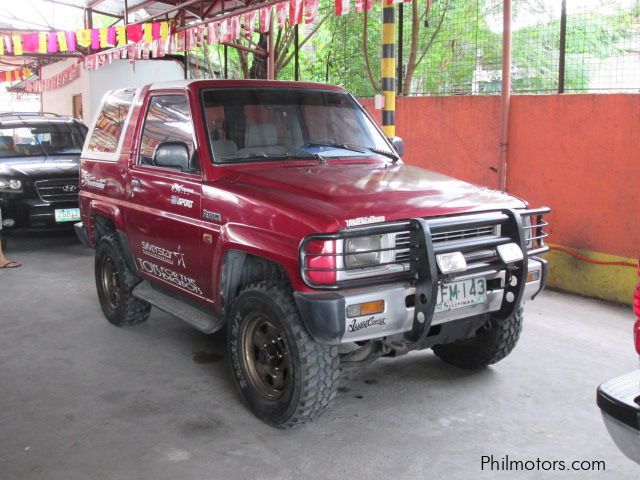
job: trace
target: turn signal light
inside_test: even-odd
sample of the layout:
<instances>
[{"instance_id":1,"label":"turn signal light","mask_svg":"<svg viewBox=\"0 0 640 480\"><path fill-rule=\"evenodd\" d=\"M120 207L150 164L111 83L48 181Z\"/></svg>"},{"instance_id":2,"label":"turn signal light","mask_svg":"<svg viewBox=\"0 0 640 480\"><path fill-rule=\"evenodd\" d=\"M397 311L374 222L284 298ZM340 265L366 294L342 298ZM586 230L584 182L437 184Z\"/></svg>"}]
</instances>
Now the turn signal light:
<instances>
[{"instance_id":1,"label":"turn signal light","mask_svg":"<svg viewBox=\"0 0 640 480\"><path fill-rule=\"evenodd\" d=\"M369 315L372 315L384 312L385 306L384 300L375 301L358 304L350 305L347 308L347 317L350 318Z\"/></svg>"},{"instance_id":2,"label":"turn signal light","mask_svg":"<svg viewBox=\"0 0 640 480\"><path fill-rule=\"evenodd\" d=\"M540 276L540 271L538 270L534 270L527 273L527 277L526 282L529 283L539 280Z\"/></svg>"}]
</instances>

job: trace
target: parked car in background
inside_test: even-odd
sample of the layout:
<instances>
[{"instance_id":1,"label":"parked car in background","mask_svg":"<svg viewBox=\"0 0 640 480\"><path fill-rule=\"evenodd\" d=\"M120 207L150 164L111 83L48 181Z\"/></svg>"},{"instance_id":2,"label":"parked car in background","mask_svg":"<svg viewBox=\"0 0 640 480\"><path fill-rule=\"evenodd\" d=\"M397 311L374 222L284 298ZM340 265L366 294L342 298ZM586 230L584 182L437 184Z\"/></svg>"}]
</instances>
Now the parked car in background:
<instances>
[{"instance_id":1,"label":"parked car in background","mask_svg":"<svg viewBox=\"0 0 640 480\"><path fill-rule=\"evenodd\" d=\"M79 158L87 131L87 127L75 118L48 113L0 113L0 229L5 233L21 229L68 228L81 218L78 203L79 179Z\"/></svg>"},{"instance_id":2,"label":"parked car in background","mask_svg":"<svg viewBox=\"0 0 640 480\"><path fill-rule=\"evenodd\" d=\"M608 381L599 386L597 393L597 403L601 410L605 424L613 440L620 450L628 457L640 464L640 369ZM634 301L634 310L636 321L633 330L633 335L636 351L640 356L640 283L636 286ZM640 279L640 265L637 273Z\"/></svg>"}]
</instances>

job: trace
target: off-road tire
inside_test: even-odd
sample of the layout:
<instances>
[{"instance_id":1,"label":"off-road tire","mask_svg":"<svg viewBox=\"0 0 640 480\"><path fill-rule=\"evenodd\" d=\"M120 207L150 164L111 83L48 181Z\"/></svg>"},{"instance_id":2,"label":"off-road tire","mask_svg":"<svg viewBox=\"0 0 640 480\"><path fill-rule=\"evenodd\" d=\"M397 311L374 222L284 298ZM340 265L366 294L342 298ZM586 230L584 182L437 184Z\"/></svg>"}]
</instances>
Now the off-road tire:
<instances>
[{"instance_id":1,"label":"off-road tire","mask_svg":"<svg viewBox=\"0 0 640 480\"><path fill-rule=\"evenodd\" d=\"M489 318L488 322L472 338L460 340L452 343L434 346L433 351L442 360L455 366L466 369L479 369L495 363L509 355L516 345L522 329L523 319L523 310L519 309L506 319Z\"/></svg>"},{"instance_id":2,"label":"off-road tire","mask_svg":"<svg viewBox=\"0 0 640 480\"><path fill-rule=\"evenodd\" d=\"M101 238L96 247L95 260L95 278L98 295L103 312L109 322L119 327L136 325L145 322L149 317L151 305L134 297L131 290L140 282L140 278L131 271L127 264L119 242L115 234L107 234ZM110 301L104 286L103 278L104 270L111 261L113 273L117 277L115 281L119 295L116 301Z\"/></svg>"},{"instance_id":3,"label":"off-road tire","mask_svg":"<svg viewBox=\"0 0 640 480\"><path fill-rule=\"evenodd\" d=\"M230 365L235 383L244 402L257 417L276 428L287 428L314 420L325 411L336 394L339 377L339 359L337 346L318 343L306 331L289 287L281 283L269 282L259 282L244 288L235 300L229 319L228 342ZM254 345L251 349L245 348L247 335L257 318L265 318L275 327L283 340L288 360L288 376L279 398L270 398L260 391L260 379L255 380L251 373L249 362L258 363L259 354ZM247 360L246 354L254 356Z\"/></svg>"}]
</instances>

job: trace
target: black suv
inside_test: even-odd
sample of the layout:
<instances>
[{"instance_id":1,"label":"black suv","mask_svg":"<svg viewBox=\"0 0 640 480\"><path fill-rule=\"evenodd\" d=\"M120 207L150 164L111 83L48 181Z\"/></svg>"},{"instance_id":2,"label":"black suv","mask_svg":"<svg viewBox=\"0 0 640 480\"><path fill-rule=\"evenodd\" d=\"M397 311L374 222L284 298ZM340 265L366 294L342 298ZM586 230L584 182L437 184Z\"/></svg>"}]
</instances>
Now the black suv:
<instances>
[{"instance_id":1,"label":"black suv","mask_svg":"<svg viewBox=\"0 0 640 480\"><path fill-rule=\"evenodd\" d=\"M80 219L77 196L79 189L79 160L88 127L73 118L49 113L0 113L0 229L4 232L20 229L61 228L68 227Z\"/></svg>"}]
</instances>

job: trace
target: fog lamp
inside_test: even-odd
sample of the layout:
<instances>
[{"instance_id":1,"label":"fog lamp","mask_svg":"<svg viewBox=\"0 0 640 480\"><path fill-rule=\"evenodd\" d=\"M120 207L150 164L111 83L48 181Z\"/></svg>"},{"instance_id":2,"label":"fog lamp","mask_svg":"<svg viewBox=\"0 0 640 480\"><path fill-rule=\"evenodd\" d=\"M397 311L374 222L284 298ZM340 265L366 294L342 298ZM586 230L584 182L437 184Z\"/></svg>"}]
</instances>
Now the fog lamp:
<instances>
[{"instance_id":1,"label":"fog lamp","mask_svg":"<svg viewBox=\"0 0 640 480\"><path fill-rule=\"evenodd\" d=\"M444 274L450 274L465 271L467 267L466 260L462 252L458 251L454 252L436 255L436 262L440 270Z\"/></svg>"},{"instance_id":2,"label":"fog lamp","mask_svg":"<svg viewBox=\"0 0 640 480\"><path fill-rule=\"evenodd\" d=\"M498 254L502 261L507 264L512 263L523 260L524 257L521 248L515 243L507 243L509 244L498 245L497 250Z\"/></svg>"}]
</instances>

